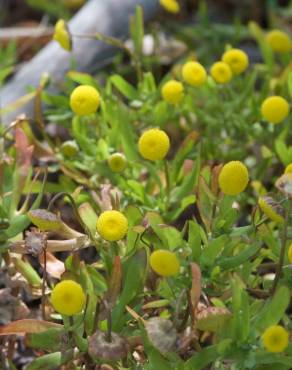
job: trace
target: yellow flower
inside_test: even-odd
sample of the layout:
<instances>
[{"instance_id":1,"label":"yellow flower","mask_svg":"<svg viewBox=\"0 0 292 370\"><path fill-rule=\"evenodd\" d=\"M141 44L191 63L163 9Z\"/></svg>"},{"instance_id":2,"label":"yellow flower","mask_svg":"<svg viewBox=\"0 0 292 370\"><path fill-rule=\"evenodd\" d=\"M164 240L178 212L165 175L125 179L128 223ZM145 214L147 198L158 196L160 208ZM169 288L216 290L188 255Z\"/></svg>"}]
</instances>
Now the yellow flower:
<instances>
[{"instance_id":1,"label":"yellow flower","mask_svg":"<svg viewBox=\"0 0 292 370\"><path fill-rule=\"evenodd\" d=\"M61 46L61 47L67 51L71 51L72 47L72 40L66 23L63 19L59 19L61 20L58 20L55 26L55 30L54 32L53 39L57 41Z\"/></svg>"},{"instance_id":2,"label":"yellow flower","mask_svg":"<svg viewBox=\"0 0 292 370\"><path fill-rule=\"evenodd\" d=\"M258 204L261 210L268 218L277 223L283 223L284 219L281 214L281 209L278 205L272 198L267 196L259 197Z\"/></svg>"},{"instance_id":3,"label":"yellow flower","mask_svg":"<svg viewBox=\"0 0 292 370\"><path fill-rule=\"evenodd\" d=\"M225 84L229 82L232 78L232 71L229 65L226 63L222 61L220 61L213 64L210 71L211 75L216 82L220 84Z\"/></svg>"},{"instance_id":4,"label":"yellow flower","mask_svg":"<svg viewBox=\"0 0 292 370\"><path fill-rule=\"evenodd\" d=\"M176 275L179 271L180 267L180 264L178 259L174 253L167 250L163 250L161 249L153 252L150 257L150 265L153 270L159 275L167 277L168 276Z\"/></svg>"},{"instance_id":5,"label":"yellow flower","mask_svg":"<svg viewBox=\"0 0 292 370\"><path fill-rule=\"evenodd\" d=\"M169 150L170 144L169 138L167 134L162 130L155 128L157 129L150 129L144 132L139 139L138 145L139 151L142 157L149 160L160 160L164 158L167 154Z\"/></svg>"},{"instance_id":6,"label":"yellow flower","mask_svg":"<svg viewBox=\"0 0 292 370\"><path fill-rule=\"evenodd\" d=\"M289 112L289 105L287 101L283 98L280 96L272 96L265 99L261 106L261 113L263 117L263 118L272 123L277 124L281 122L288 116Z\"/></svg>"},{"instance_id":7,"label":"yellow flower","mask_svg":"<svg viewBox=\"0 0 292 370\"><path fill-rule=\"evenodd\" d=\"M292 264L292 244L291 244L288 249L288 259L290 264Z\"/></svg>"},{"instance_id":8,"label":"yellow flower","mask_svg":"<svg viewBox=\"0 0 292 370\"><path fill-rule=\"evenodd\" d=\"M205 68L199 63L194 61L190 61L185 64L184 65L182 69L182 74L184 81L193 86L198 87L204 84L206 80L207 76Z\"/></svg>"},{"instance_id":9,"label":"yellow flower","mask_svg":"<svg viewBox=\"0 0 292 370\"><path fill-rule=\"evenodd\" d=\"M183 98L184 90L182 83L179 82L175 80L170 80L163 85L162 90L162 96L165 101L171 104L175 104L179 103L182 99Z\"/></svg>"},{"instance_id":10,"label":"yellow flower","mask_svg":"<svg viewBox=\"0 0 292 370\"><path fill-rule=\"evenodd\" d=\"M81 116L85 115L89 115L96 112L99 106L100 102L100 96L98 91L94 87L87 85L82 85L75 88L71 94L70 99L70 104L71 108L76 115Z\"/></svg>"},{"instance_id":11,"label":"yellow flower","mask_svg":"<svg viewBox=\"0 0 292 370\"><path fill-rule=\"evenodd\" d=\"M125 169L126 165L126 160L125 156L121 153L113 153L108 159L108 164L109 166L112 171L117 173L121 172Z\"/></svg>"},{"instance_id":12,"label":"yellow flower","mask_svg":"<svg viewBox=\"0 0 292 370\"><path fill-rule=\"evenodd\" d=\"M292 163L290 163L290 164L286 166L284 173L284 174L291 173L292 173Z\"/></svg>"},{"instance_id":13,"label":"yellow flower","mask_svg":"<svg viewBox=\"0 0 292 370\"><path fill-rule=\"evenodd\" d=\"M278 30L273 30L267 33L266 40L267 42L270 46L274 52L282 54L283 53L287 53L291 51L292 47L292 43L290 38L289 35L282 31Z\"/></svg>"},{"instance_id":14,"label":"yellow flower","mask_svg":"<svg viewBox=\"0 0 292 370\"><path fill-rule=\"evenodd\" d=\"M218 179L220 188L223 193L229 195L236 195L244 191L247 185L249 180L249 176L247 167L243 163L239 161L231 161L224 165L221 170Z\"/></svg>"},{"instance_id":15,"label":"yellow flower","mask_svg":"<svg viewBox=\"0 0 292 370\"><path fill-rule=\"evenodd\" d=\"M56 311L64 315L72 316L81 312L85 304L85 295L81 285L76 282L72 280L63 280L55 286L52 292L51 296L51 300L52 304Z\"/></svg>"},{"instance_id":16,"label":"yellow flower","mask_svg":"<svg viewBox=\"0 0 292 370\"><path fill-rule=\"evenodd\" d=\"M128 228L128 221L126 217L120 212L115 210L111 210L101 213L98 219L96 227L98 232L102 238L108 241L117 241L123 238L127 234Z\"/></svg>"},{"instance_id":17,"label":"yellow flower","mask_svg":"<svg viewBox=\"0 0 292 370\"><path fill-rule=\"evenodd\" d=\"M175 14L176 12L177 14L180 10L180 6L179 3L175 0L160 0L160 4L168 11Z\"/></svg>"},{"instance_id":18,"label":"yellow flower","mask_svg":"<svg viewBox=\"0 0 292 370\"><path fill-rule=\"evenodd\" d=\"M266 329L262 336L262 340L265 347L267 351L275 353L283 352L287 347L289 342L289 335L287 331L283 327L278 325L274 325Z\"/></svg>"},{"instance_id":19,"label":"yellow flower","mask_svg":"<svg viewBox=\"0 0 292 370\"><path fill-rule=\"evenodd\" d=\"M248 55L243 51L239 49L230 49L224 53L222 57L222 61L228 64L234 74L240 74L245 71L248 67L249 63Z\"/></svg>"}]
</instances>

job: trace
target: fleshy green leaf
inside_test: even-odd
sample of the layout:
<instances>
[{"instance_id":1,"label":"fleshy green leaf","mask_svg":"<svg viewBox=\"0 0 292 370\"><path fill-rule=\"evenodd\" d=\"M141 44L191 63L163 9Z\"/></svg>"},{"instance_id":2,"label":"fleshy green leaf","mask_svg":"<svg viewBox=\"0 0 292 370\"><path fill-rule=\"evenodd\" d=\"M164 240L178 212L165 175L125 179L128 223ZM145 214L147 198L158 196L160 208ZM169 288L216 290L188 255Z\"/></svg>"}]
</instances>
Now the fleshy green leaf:
<instances>
[{"instance_id":1,"label":"fleshy green leaf","mask_svg":"<svg viewBox=\"0 0 292 370\"><path fill-rule=\"evenodd\" d=\"M289 289L285 286L280 286L276 291L273 297L266 301L265 305L259 313L255 316L253 324L255 328L261 332L265 330L269 326L278 324L283 317L287 308L288 308L290 301L290 294Z\"/></svg>"}]
</instances>

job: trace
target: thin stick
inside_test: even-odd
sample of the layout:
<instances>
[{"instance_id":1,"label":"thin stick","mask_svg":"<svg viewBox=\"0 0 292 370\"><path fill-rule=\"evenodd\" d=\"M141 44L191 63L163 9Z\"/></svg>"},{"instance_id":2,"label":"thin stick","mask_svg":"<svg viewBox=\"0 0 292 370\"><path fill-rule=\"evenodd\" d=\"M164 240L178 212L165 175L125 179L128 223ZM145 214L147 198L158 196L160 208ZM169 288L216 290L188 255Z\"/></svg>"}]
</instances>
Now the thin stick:
<instances>
[{"instance_id":1,"label":"thin stick","mask_svg":"<svg viewBox=\"0 0 292 370\"><path fill-rule=\"evenodd\" d=\"M46 299L45 298L46 282L47 278L47 241L45 238L45 242L43 250L44 258L44 265L42 281L42 314L43 320L46 320L45 303Z\"/></svg>"}]
</instances>

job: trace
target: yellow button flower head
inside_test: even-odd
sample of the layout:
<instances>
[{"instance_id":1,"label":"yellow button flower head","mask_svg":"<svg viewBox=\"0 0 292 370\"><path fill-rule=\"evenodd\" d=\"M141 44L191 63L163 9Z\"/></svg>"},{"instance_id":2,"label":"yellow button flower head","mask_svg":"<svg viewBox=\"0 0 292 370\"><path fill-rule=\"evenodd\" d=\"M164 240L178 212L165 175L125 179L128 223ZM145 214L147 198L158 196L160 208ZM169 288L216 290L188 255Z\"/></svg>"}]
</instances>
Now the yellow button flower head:
<instances>
[{"instance_id":1,"label":"yellow button flower head","mask_svg":"<svg viewBox=\"0 0 292 370\"><path fill-rule=\"evenodd\" d=\"M190 61L185 64L184 65L182 69L182 74L184 81L193 86L198 87L204 84L206 80L207 76L205 68L199 63L194 61Z\"/></svg>"},{"instance_id":2,"label":"yellow button flower head","mask_svg":"<svg viewBox=\"0 0 292 370\"><path fill-rule=\"evenodd\" d=\"M287 331L283 327L278 325L274 325L266 329L262 336L262 340L264 345L267 350L267 351L275 353L283 352L287 347L289 342L289 336Z\"/></svg>"},{"instance_id":3,"label":"yellow button flower head","mask_svg":"<svg viewBox=\"0 0 292 370\"><path fill-rule=\"evenodd\" d=\"M291 244L288 249L288 259L290 264L292 264L292 244Z\"/></svg>"},{"instance_id":4,"label":"yellow button flower head","mask_svg":"<svg viewBox=\"0 0 292 370\"><path fill-rule=\"evenodd\" d=\"M290 164L286 166L284 173L284 174L291 173L292 173L292 163L290 163Z\"/></svg>"},{"instance_id":5,"label":"yellow button flower head","mask_svg":"<svg viewBox=\"0 0 292 370\"><path fill-rule=\"evenodd\" d=\"M165 9L171 13L178 13L180 11L180 7L179 3L175 0L160 0L160 3Z\"/></svg>"},{"instance_id":6,"label":"yellow button flower head","mask_svg":"<svg viewBox=\"0 0 292 370\"><path fill-rule=\"evenodd\" d=\"M150 129L144 132L139 139L138 145L139 151L142 157L146 159L154 161L163 159L167 154L169 150L170 146L170 141L168 136L163 130L157 129Z\"/></svg>"},{"instance_id":7,"label":"yellow button flower head","mask_svg":"<svg viewBox=\"0 0 292 370\"><path fill-rule=\"evenodd\" d=\"M126 217L120 212L115 210L110 210L102 213L98 218L96 227L98 232L102 238L108 241L117 241L125 237L127 233L128 229L128 221Z\"/></svg>"},{"instance_id":8,"label":"yellow button flower head","mask_svg":"<svg viewBox=\"0 0 292 370\"><path fill-rule=\"evenodd\" d=\"M71 108L75 114L79 116L88 115L92 114L96 112L99 106L100 102L100 96L98 91L94 87L87 85L81 85L76 87L71 94L70 99L70 104Z\"/></svg>"},{"instance_id":9,"label":"yellow button flower head","mask_svg":"<svg viewBox=\"0 0 292 370\"><path fill-rule=\"evenodd\" d=\"M63 19L59 19L61 20L58 20L55 26L55 30L54 32L53 39L57 41L61 46L61 47L67 51L71 51L72 47L72 40L66 23Z\"/></svg>"},{"instance_id":10,"label":"yellow button flower head","mask_svg":"<svg viewBox=\"0 0 292 370\"><path fill-rule=\"evenodd\" d=\"M233 74L240 74L245 71L248 67L249 63L249 59L247 54L243 51L239 49L230 49L224 53L222 57L222 61L228 64L232 70Z\"/></svg>"},{"instance_id":11,"label":"yellow button flower head","mask_svg":"<svg viewBox=\"0 0 292 370\"><path fill-rule=\"evenodd\" d=\"M244 191L247 185L249 180L249 176L247 168L242 162L238 161L230 161L222 167L218 179L220 188L223 193L227 195L236 195Z\"/></svg>"},{"instance_id":12,"label":"yellow button flower head","mask_svg":"<svg viewBox=\"0 0 292 370\"><path fill-rule=\"evenodd\" d=\"M113 153L108 159L108 164L110 168L112 171L117 173L122 172L125 168L127 163L126 160L125 156L121 153Z\"/></svg>"},{"instance_id":13,"label":"yellow button flower head","mask_svg":"<svg viewBox=\"0 0 292 370\"><path fill-rule=\"evenodd\" d=\"M272 96L265 99L261 106L261 113L263 117L263 118L272 123L277 124L281 122L288 116L289 112L289 105L288 103L283 97L279 96Z\"/></svg>"},{"instance_id":14,"label":"yellow button flower head","mask_svg":"<svg viewBox=\"0 0 292 370\"><path fill-rule=\"evenodd\" d=\"M222 61L220 61L213 64L210 71L211 75L216 82L220 84L225 84L229 82L232 78L232 71L229 65L226 63Z\"/></svg>"},{"instance_id":15,"label":"yellow button flower head","mask_svg":"<svg viewBox=\"0 0 292 370\"><path fill-rule=\"evenodd\" d=\"M268 33L266 37L267 42L271 47L274 52L282 54L290 52L292 48L292 42L288 34L280 30L273 30L269 32Z\"/></svg>"},{"instance_id":16,"label":"yellow button flower head","mask_svg":"<svg viewBox=\"0 0 292 370\"><path fill-rule=\"evenodd\" d=\"M261 210L268 218L277 223L283 223L284 219L282 215L282 209L280 205L274 201L272 197L267 196L263 196L259 198L258 203L259 206Z\"/></svg>"},{"instance_id":17,"label":"yellow button flower head","mask_svg":"<svg viewBox=\"0 0 292 370\"><path fill-rule=\"evenodd\" d=\"M182 83L175 80L170 80L163 85L162 90L162 96L165 101L171 104L175 104L179 103L182 99L183 98L184 90Z\"/></svg>"},{"instance_id":18,"label":"yellow button flower head","mask_svg":"<svg viewBox=\"0 0 292 370\"><path fill-rule=\"evenodd\" d=\"M160 249L153 252L150 257L150 265L151 267L158 275L166 277L175 275L179 272L180 266L179 260L178 259L174 253L167 250Z\"/></svg>"},{"instance_id":19,"label":"yellow button flower head","mask_svg":"<svg viewBox=\"0 0 292 370\"><path fill-rule=\"evenodd\" d=\"M80 284L72 280L63 280L55 286L52 292L51 296L51 300L52 304L56 311L64 315L71 316L80 313L84 307L86 298L83 290Z\"/></svg>"}]
</instances>

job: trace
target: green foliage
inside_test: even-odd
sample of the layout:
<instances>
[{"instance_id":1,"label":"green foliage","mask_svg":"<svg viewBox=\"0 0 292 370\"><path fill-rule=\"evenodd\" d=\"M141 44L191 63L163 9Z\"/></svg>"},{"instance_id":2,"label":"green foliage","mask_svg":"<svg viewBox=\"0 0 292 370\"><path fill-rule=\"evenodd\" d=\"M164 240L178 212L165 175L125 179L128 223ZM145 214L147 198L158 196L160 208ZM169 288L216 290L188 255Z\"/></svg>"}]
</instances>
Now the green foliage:
<instances>
[{"instance_id":1,"label":"green foliage","mask_svg":"<svg viewBox=\"0 0 292 370\"><path fill-rule=\"evenodd\" d=\"M22 289L41 300L42 313L50 325L57 319L60 325L45 328L37 322L24 327L4 325L0 327L0 335L25 334L25 345L36 350L37 358L28 366L28 370L60 368L65 365L78 369L108 364L114 368L161 370L291 369L292 348L291 343L278 353L271 353L261 337L269 326L280 325L291 332L291 252L287 253L292 240L291 217L291 176L283 174L287 165L291 163L291 114L277 126L262 118L260 106L268 95L280 95L290 102L292 94L290 55L280 56L273 51L259 25L252 23L247 27L235 22L232 26L210 22L205 2L200 2L197 23L185 26L169 23L160 27L173 33L182 50L169 56L156 27L144 28L142 7L138 7L129 23L131 43L98 34L93 38L120 47L127 55L119 55L114 64L96 75L69 70L58 93L49 92L45 83L18 101L16 106L34 98L38 129L36 134L30 122L20 118L9 128L0 128L0 243L1 267L5 265L11 279L17 280L21 276L21 287L12 292L22 298ZM218 84L209 74L203 86L194 87L182 80L181 69L186 61L192 59L196 44L196 56L208 71L219 55L233 47L239 48L246 39L255 41L263 60L256 64L251 59L249 68L226 84ZM83 311L70 318L54 312L49 295L59 279L71 279L80 283L86 297ZM170 139L170 149L165 159L149 161L141 155L138 142L143 132L151 127L165 130ZM231 160L240 160L247 166L250 184L239 195L223 194L220 176L222 165ZM96 226L100 213L109 209L122 211L128 222L127 236L121 240L110 242L97 233ZM99 91L101 99L98 111L90 116L75 116L70 108L70 94L76 85L90 85ZM152 267L151 252L164 249L175 253L180 265L179 274L168 276L157 275ZM175 105L163 100L161 92L164 83L171 79L182 81L185 96ZM64 11L62 3L29 0L29 4L54 15ZM126 159L126 168L121 172L112 171L107 159L114 153L122 153ZM92 337L99 330L102 343L95 343L95 350L100 350L100 358L93 360L89 356ZM152 55L145 55L144 42L148 31L153 38L154 48ZM267 194L274 200L259 210L258 198ZM74 151L65 154L63 140L74 144ZM12 70L7 64L0 74L0 83ZM150 337L147 324L154 317L158 318ZM48 134L46 123L56 128L60 136ZM170 60L172 68L166 75L165 61ZM119 227L112 218L107 229ZM228 181L237 183L236 173L232 173ZM276 223L275 213L283 217L283 223ZM40 102L46 103L43 113ZM68 211L68 199L73 211Z\"/></svg>"},{"instance_id":2,"label":"green foliage","mask_svg":"<svg viewBox=\"0 0 292 370\"><path fill-rule=\"evenodd\" d=\"M66 20L69 16L69 13L63 1L55 0L26 0L26 3L31 7L55 17L65 18Z\"/></svg>"}]
</instances>

